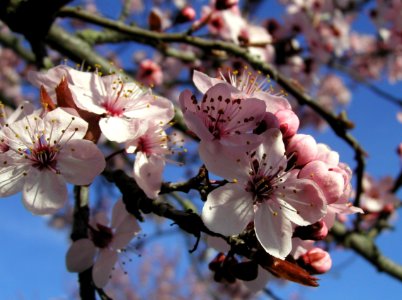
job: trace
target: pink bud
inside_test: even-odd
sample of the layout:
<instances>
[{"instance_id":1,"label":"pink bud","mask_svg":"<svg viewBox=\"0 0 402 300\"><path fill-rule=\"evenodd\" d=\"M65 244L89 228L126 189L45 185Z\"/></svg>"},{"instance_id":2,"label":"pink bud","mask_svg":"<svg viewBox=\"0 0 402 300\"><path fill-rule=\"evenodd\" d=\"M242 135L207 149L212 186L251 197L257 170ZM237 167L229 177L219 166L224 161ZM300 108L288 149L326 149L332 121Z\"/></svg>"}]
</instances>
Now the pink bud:
<instances>
[{"instance_id":1,"label":"pink bud","mask_svg":"<svg viewBox=\"0 0 402 300\"><path fill-rule=\"evenodd\" d=\"M180 23L189 22L187 21L192 21L195 19L196 15L196 13L193 7L189 6L187 6L180 10L179 16L177 20Z\"/></svg>"},{"instance_id":2,"label":"pink bud","mask_svg":"<svg viewBox=\"0 0 402 300\"><path fill-rule=\"evenodd\" d=\"M161 84L163 80L163 74L160 66L153 61L149 59L146 59L141 62L139 66L138 74L137 75L137 79L142 83L150 86L157 85Z\"/></svg>"},{"instance_id":3,"label":"pink bud","mask_svg":"<svg viewBox=\"0 0 402 300\"><path fill-rule=\"evenodd\" d=\"M304 134L295 134L289 141L286 148L286 154L288 155L295 152L296 158L296 165L302 166L315 159L317 152L317 145L315 140L312 136Z\"/></svg>"},{"instance_id":4,"label":"pink bud","mask_svg":"<svg viewBox=\"0 0 402 300\"><path fill-rule=\"evenodd\" d=\"M292 110L286 109L284 110L280 110L275 113L275 115L278 119L280 125L280 129L282 133L285 138L289 138L296 134L297 131L299 127L300 122L298 117L297 116Z\"/></svg>"},{"instance_id":5,"label":"pink bud","mask_svg":"<svg viewBox=\"0 0 402 300\"><path fill-rule=\"evenodd\" d=\"M316 160L319 160L324 162L328 164L329 165L338 165L339 161L339 154L336 152L331 150L327 145L320 143L318 144L317 145L317 155Z\"/></svg>"},{"instance_id":6,"label":"pink bud","mask_svg":"<svg viewBox=\"0 0 402 300\"><path fill-rule=\"evenodd\" d=\"M320 248L313 248L302 255L299 259L306 269L314 274L321 274L325 273L329 271L332 265L332 261L330 256L329 253L324 250Z\"/></svg>"},{"instance_id":7,"label":"pink bud","mask_svg":"<svg viewBox=\"0 0 402 300\"><path fill-rule=\"evenodd\" d=\"M334 203L338 201L343 194L345 189L345 183L344 172L340 168L336 167L330 167L325 163L321 161L315 160L305 165L300 171L298 175L299 178L305 178L310 179L317 183L323 192L326 198L328 204Z\"/></svg>"},{"instance_id":8,"label":"pink bud","mask_svg":"<svg viewBox=\"0 0 402 300\"><path fill-rule=\"evenodd\" d=\"M306 226L299 226L295 228L293 235L293 237L297 237L303 240L322 240L327 236L328 232L328 228L325 222L321 220L313 224Z\"/></svg>"}]
</instances>

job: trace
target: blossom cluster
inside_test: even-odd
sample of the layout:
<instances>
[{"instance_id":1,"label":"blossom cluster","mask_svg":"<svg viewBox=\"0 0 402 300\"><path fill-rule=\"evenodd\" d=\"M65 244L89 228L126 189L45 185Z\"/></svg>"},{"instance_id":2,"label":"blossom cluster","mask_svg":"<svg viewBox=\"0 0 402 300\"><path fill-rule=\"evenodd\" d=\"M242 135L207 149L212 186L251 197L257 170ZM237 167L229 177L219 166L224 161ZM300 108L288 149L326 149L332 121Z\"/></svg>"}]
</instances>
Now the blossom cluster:
<instances>
[{"instance_id":1,"label":"blossom cluster","mask_svg":"<svg viewBox=\"0 0 402 300\"><path fill-rule=\"evenodd\" d=\"M203 95L199 102L195 94L188 90L181 93L180 102L187 126L200 139L199 154L208 170L227 180L226 184L213 190L208 196L202 211L202 218L208 229L227 236L238 235L253 228L256 237L265 251L271 255L284 260L290 253L298 260L301 246L307 254L312 244L305 241L323 239L334 223L336 215L363 212L360 208L354 207L348 202L352 191L350 182L352 173L347 165L339 161L339 155L327 146L316 142L312 136L298 133L299 120L286 99L263 89L264 84L252 72L246 71L240 74L236 71L220 78L211 78L195 70L193 80L195 85ZM322 269L316 269L316 273L322 273ZM324 258L320 254L313 257Z\"/></svg>"},{"instance_id":2,"label":"blossom cluster","mask_svg":"<svg viewBox=\"0 0 402 300\"><path fill-rule=\"evenodd\" d=\"M199 138L199 154L207 170L227 180L226 184L216 188L208 194L201 216L204 223L211 230L230 237L252 229L263 250L282 261L290 254L313 273L322 273L328 270L330 263L329 254L314 246L314 240L323 239L334 222L336 215L361 212L360 208L352 207L348 201L351 191L351 170L339 160L339 155L322 144L317 144L312 136L298 133L300 121L285 97L266 89L266 82L258 80L258 76L246 69L240 73L236 71L214 78L194 70L193 83L203 95L201 101L189 90L182 91L179 100L185 121L191 133ZM132 174L138 185L151 200L157 198L161 188L163 171L167 155L173 154L168 145L169 138L165 130L174 115L173 103L168 99L152 94L151 90L125 80L117 74L103 76L98 72L83 72L61 64L45 72L32 72L28 79L41 89L42 109L35 109L31 103L23 103L10 117L1 119L1 148L0 196L6 196L22 191L23 204L34 214L52 214L64 206L68 198L66 183L82 186L89 185L106 168L106 160L97 144L101 139L124 144L125 153L136 153ZM74 241L67 253L66 264L69 271L81 272L91 268L94 282L98 288L106 285L119 254L140 230L134 217L127 212L122 201L117 201L113 210L111 226L104 215L95 218L88 223L88 237Z\"/></svg>"},{"instance_id":3,"label":"blossom cluster","mask_svg":"<svg viewBox=\"0 0 402 300\"><path fill-rule=\"evenodd\" d=\"M39 215L54 214L66 204L68 197L67 183L82 186L90 185L94 180L106 167L105 157L96 143L103 137L110 141L125 144L125 152L136 154L132 175L149 198L156 198L160 190L165 162L165 155L171 154L168 145L169 139L165 131L174 114L173 104L167 99L153 95L151 91L134 83L124 82L121 76L114 74L103 76L97 72L83 72L64 65L60 65L45 72L30 72L29 81L41 88L42 109L37 109L30 103L26 102L22 104L7 118L2 105L0 152L0 196L4 197L22 191L22 197L25 207L33 213ZM121 252L139 230L136 219L126 211L121 200L114 207L111 228L104 217L88 224L88 238L74 241L67 255L67 267L70 271L81 272L93 266L93 279L96 286L102 287L107 283L111 271L117 260L117 253Z\"/></svg>"}]
</instances>

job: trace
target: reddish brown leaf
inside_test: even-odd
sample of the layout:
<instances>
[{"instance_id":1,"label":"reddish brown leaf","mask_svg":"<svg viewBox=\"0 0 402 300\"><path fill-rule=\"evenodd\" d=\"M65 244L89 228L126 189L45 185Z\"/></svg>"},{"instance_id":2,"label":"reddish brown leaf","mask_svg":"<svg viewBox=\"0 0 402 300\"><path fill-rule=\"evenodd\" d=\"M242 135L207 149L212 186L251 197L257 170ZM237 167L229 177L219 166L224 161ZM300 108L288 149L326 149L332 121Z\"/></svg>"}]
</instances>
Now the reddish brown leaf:
<instances>
[{"instance_id":1,"label":"reddish brown leaf","mask_svg":"<svg viewBox=\"0 0 402 300\"><path fill-rule=\"evenodd\" d=\"M277 277L292 281L301 284L308 286L317 287L318 285L317 278L312 276L304 269L299 266L295 263L284 260L279 259L270 255L267 253L261 251L256 254L256 259L257 263Z\"/></svg>"},{"instance_id":2,"label":"reddish brown leaf","mask_svg":"<svg viewBox=\"0 0 402 300\"><path fill-rule=\"evenodd\" d=\"M73 108L77 110L77 107L74 101L70 90L68 86L68 83L64 75L59 84L56 88L55 91L56 91L57 103L59 107L68 107Z\"/></svg>"},{"instance_id":3,"label":"reddish brown leaf","mask_svg":"<svg viewBox=\"0 0 402 300\"><path fill-rule=\"evenodd\" d=\"M54 110L56 107L55 103L52 100L48 94L46 90L43 85L41 85L40 90L40 102L45 110L50 111Z\"/></svg>"},{"instance_id":4,"label":"reddish brown leaf","mask_svg":"<svg viewBox=\"0 0 402 300\"><path fill-rule=\"evenodd\" d=\"M63 77L56 89L57 102L59 107L66 107L75 109L78 113L81 118L88 122L88 129L84 139L93 141L95 143L97 142L101 134L101 131L99 125L100 116L96 114L78 108L74 101L72 94L69 88L68 83L65 77Z\"/></svg>"}]
</instances>

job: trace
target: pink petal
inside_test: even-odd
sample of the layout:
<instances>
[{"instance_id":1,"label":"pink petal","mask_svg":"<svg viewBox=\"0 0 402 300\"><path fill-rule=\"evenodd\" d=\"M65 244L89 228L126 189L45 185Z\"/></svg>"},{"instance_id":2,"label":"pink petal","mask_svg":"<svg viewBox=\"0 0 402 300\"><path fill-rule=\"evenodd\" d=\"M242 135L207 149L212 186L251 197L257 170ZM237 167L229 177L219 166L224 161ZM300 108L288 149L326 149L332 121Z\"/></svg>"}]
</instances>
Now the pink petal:
<instances>
[{"instance_id":1,"label":"pink petal","mask_svg":"<svg viewBox=\"0 0 402 300\"><path fill-rule=\"evenodd\" d=\"M67 200L67 190L65 182L62 175L46 170L40 171L31 167L25 179L25 184L23 188L23 205L34 214L51 214L62 208Z\"/></svg>"},{"instance_id":2,"label":"pink petal","mask_svg":"<svg viewBox=\"0 0 402 300\"><path fill-rule=\"evenodd\" d=\"M269 112L275 114L277 111L282 110L290 110L292 109L287 99L281 96L279 96L273 95L267 92L261 91L257 91L251 96L254 98L260 99L264 101L266 105L266 112Z\"/></svg>"},{"instance_id":3,"label":"pink petal","mask_svg":"<svg viewBox=\"0 0 402 300\"><path fill-rule=\"evenodd\" d=\"M73 272L82 272L90 268L93 264L94 257L96 253L96 248L91 240L87 239L81 239L72 243L66 255L66 264L68 271Z\"/></svg>"},{"instance_id":4,"label":"pink petal","mask_svg":"<svg viewBox=\"0 0 402 300\"><path fill-rule=\"evenodd\" d=\"M233 153L231 150L233 149L224 146L218 141L207 142L201 141L199 145L199 155L209 171L230 181L236 179L240 182L245 182L248 177L248 173L249 165L248 160L244 152L243 154Z\"/></svg>"},{"instance_id":5,"label":"pink petal","mask_svg":"<svg viewBox=\"0 0 402 300\"><path fill-rule=\"evenodd\" d=\"M310 179L317 183L324 193L325 196L328 203L335 203L341 197L344 192L345 186L345 180L343 175L342 170L337 167L330 168L327 164L321 161L315 160L309 163L303 167L298 176L299 178L303 178Z\"/></svg>"},{"instance_id":6,"label":"pink petal","mask_svg":"<svg viewBox=\"0 0 402 300\"><path fill-rule=\"evenodd\" d=\"M93 142L86 140L70 140L67 145L63 147L59 154L57 167L66 181L78 185L87 185L91 183L97 175L98 175L104 170L106 163L103 154Z\"/></svg>"},{"instance_id":7,"label":"pink petal","mask_svg":"<svg viewBox=\"0 0 402 300\"><path fill-rule=\"evenodd\" d=\"M287 219L296 224L302 226L313 224L322 218L326 213L327 206L326 204L325 197L318 185L314 182L308 179L288 178L283 184L279 185L277 190L274 194L282 206L282 212Z\"/></svg>"},{"instance_id":8,"label":"pink petal","mask_svg":"<svg viewBox=\"0 0 402 300\"><path fill-rule=\"evenodd\" d=\"M244 190L244 188L239 184L227 184L213 191L209 194L202 211L202 220L209 229L227 236L241 233L249 223L253 220L254 212L253 210L252 195Z\"/></svg>"},{"instance_id":9,"label":"pink petal","mask_svg":"<svg viewBox=\"0 0 402 300\"><path fill-rule=\"evenodd\" d=\"M193 83L202 94L205 94L207 91L209 89L214 85L220 82L224 82L223 81L215 78L212 78L205 74L196 70L194 70L193 75Z\"/></svg>"},{"instance_id":10,"label":"pink petal","mask_svg":"<svg viewBox=\"0 0 402 300\"><path fill-rule=\"evenodd\" d=\"M153 155L155 154L148 155L141 152L137 153L134 165L134 178L139 186L145 193L149 198L153 199L157 197L159 193L161 186L163 169L164 171L165 162L164 158L159 155Z\"/></svg>"},{"instance_id":11,"label":"pink petal","mask_svg":"<svg viewBox=\"0 0 402 300\"><path fill-rule=\"evenodd\" d=\"M110 277L111 272L116 262L117 262L118 256L117 252L107 249L102 249L99 254L93 267L92 274L93 280L95 285L99 288L103 288L107 283Z\"/></svg>"},{"instance_id":12,"label":"pink petal","mask_svg":"<svg viewBox=\"0 0 402 300\"><path fill-rule=\"evenodd\" d=\"M270 254L278 258L283 259L290 253L292 246L291 239L293 231L291 222L284 217L279 206L275 206L263 201L256 211L254 220L255 224L255 230L257 238L265 250Z\"/></svg>"}]
</instances>

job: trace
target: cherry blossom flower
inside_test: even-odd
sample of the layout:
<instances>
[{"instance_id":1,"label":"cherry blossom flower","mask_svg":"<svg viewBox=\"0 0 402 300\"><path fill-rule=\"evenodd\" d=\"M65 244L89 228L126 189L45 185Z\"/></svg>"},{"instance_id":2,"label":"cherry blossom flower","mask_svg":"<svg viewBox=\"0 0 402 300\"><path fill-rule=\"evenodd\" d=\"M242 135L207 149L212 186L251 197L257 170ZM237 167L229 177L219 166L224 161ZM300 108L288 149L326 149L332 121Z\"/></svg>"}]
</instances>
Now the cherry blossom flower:
<instances>
[{"instance_id":1,"label":"cherry blossom flower","mask_svg":"<svg viewBox=\"0 0 402 300\"><path fill-rule=\"evenodd\" d=\"M161 67L155 62L153 60L147 59L140 62L137 77L138 80L142 83L149 86L159 85L162 83L163 79L163 75Z\"/></svg>"},{"instance_id":2,"label":"cherry blossom flower","mask_svg":"<svg viewBox=\"0 0 402 300\"><path fill-rule=\"evenodd\" d=\"M151 121L146 122L141 126L148 129L134 139L132 139L126 142L126 151L129 153L136 153L136 156L134 164L134 179L147 196L152 199L157 197L162 183L162 175L166 161L165 156L171 154L171 151L168 147L168 137L162 126Z\"/></svg>"},{"instance_id":3,"label":"cherry blossom flower","mask_svg":"<svg viewBox=\"0 0 402 300\"><path fill-rule=\"evenodd\" d=\"M9 144L8 140L4 135L2 131L2 130L6 124L14 123L15 122L23 118L27 115L33 113L34 109L34 106L30 103L26 101L19 105L18 108L7 117L7 114L4 106L5 105L0 102L0 153L3 153L9 150Z\"/></svg>"},{"instance_id":4,"label":"cherry blossom flower","mask_svg":"<svg viewBox=\"0 0 402 300\"><path fill-rule=\"evenodd\" d=\"M263 118L265 113L265 103L259 99L251 98L247 98L243 99L234 97L238 92L234 87L226 83L218 83L207 90L203 97L201 103L197 102L196 96L188 90L182 92L179 99L183 112L185 121L190 130L194 132L201 140L199 147L201 157L208 168L214 168L217 153L237 153L246 151L256 147L260 141L260 136L253 133Z\"/></svg>"},{"instance_id":5,"label":"cherry blossom flower","mask_svg":"<svg viewBox=\"0 0 402 300\"><path fill-rule=\"evenodd\" d=\"M266 112L275 113L280 110L290 110L291 108L290 104L284 97L272 94L267 86L267 80L259 80L258 75L253 73L245 68L243 72L239 75L237 71L228 74L228 79L221 73L219 78L213 78L199 71L195 70L193 74L193 81L195 85L200 92L205 94L210 88L219 83L227 83L233 86L236 90L232 92L237 97L242 99L245 98L255 98L264 101L266 105Z\"/></svg>"},{"instance_id":6,"label":"cherry blossom flower","mask_svg":"<svg viewBox=\"0 0 402 300\"><path fill-rule=\"evenodd\" d=\"M92 277L95 284L99 289L106 285L110 277L113 268L118 259L118 253L120 253L140 230L140 228L135 218L130 214L126 210L123 202L119 199L114 206L112 216L111 227L108 227L106 217L102 221L98 222L93 226L89 223L89 238L80 239L72 243L66 255L66 263L67 269L71 272L82 272L93 266L92 273Z\"/></svg>"},{"instance_id":7,"label":"cherry blossom flower","mask_svg":"<svg viewBox=\"0 0 402 300\"><path fill-rule=\"evenodd\" d=\"M90 73L82 72L81 77L76 76L74 80L74 84L70 86L75 101L78 107L101 116L99 123L102 132L109 140L117 142L123 142L127 140L131 137L129 121L132 119L152 119L156 122L164 124L168 123L173 117L174 113L173 104L167 99L153 95L148 91L143 91L136 83L124 83L118 75L110 75L102 77L95 73Z\"/></svg>"},{"instance_id":8,"label":"cherry blossom flower","mask_svg":"<svg viewBox=\"0 0 402 300\"><path fill-rule=\"evenodd\" d=\"M378 213L382 211L393 212L397 206L400 202L397 196L391 192L394 182L394 180L390 177L384 177L377 181L369 175L365 174L363 180L363 192L361 196L361 207L369 213Z\"/></svg>"},{"instance_id":9,"label":"cherry blossom flower","mask_svg":"<svg viewBox=\"0 0 402 300\"><path fill-rule=\"evenodd\" d=\"M31 114L16 122L4 125L3 134L9 146L9 150L0 154L1 165L0 178L0 196L7 196L18 192L22 190L23 202L26 208L35 214L50 214L61 208L67 200L67 193L66 182L78 185L89 185L95 177L101 173L105 166L104 156L93 142L86 140L82 140L87 130L87 123L78 117L73 116L59 108L47 113L42 119L37 113Z\"/></svg>"},{"instance_id":10,"label":"cherry blossom flower","mask_svg":"<svg viewBox=\"0 0 402 300\"><path fill-rule=\"evenodd\" d=\"M226 235L240 234L250 222L254 222L254 226L257 238L265 250L273 256L283 259L289 254L292 248L291 242L294 225L306 226L314 223L321 219L326 213L325 197L317 184L310 179L298 179L294 171L285 171L287 167L287 160L281 134L278 129L271 129L262 135L264 140L258 148L246 157L242 157L232 162L229 157L220 157L221 161L219 175L231 181L231 182L211 192L208 196L202 212L202 218L206 226L213 231Z\"/></svg>"}]
</instances>

